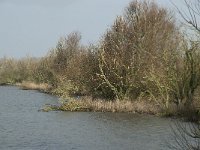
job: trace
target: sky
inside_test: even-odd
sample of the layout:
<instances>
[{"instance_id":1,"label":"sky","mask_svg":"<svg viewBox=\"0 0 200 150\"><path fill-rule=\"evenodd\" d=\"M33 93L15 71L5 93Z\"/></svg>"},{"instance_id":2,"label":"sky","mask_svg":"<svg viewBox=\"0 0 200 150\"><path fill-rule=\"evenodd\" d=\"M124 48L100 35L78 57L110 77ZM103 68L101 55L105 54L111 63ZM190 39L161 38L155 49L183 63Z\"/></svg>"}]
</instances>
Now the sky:
<instances>
[{"instance_id":1,"label":"sky","mask_svg":"<svg viewBox=\"0 0 200 150\"><path fill-rule=\"evenodd\" d=\"M60 37L65 36L70 33L74 31L79 31L82 36L82 43L86 44L93 43L97 42L105 32L112 24L116 17L124 12L124 8L132 1L130 0L0 0L0 58L5 56L10 57L19 58L27 56L40 57L45 55L49 50L55 46ZM169 0L156 0L159 4L173 10L173 7ZM176 0L176 4L180 7L183 0Z\"/></svg>"}]
</instances>

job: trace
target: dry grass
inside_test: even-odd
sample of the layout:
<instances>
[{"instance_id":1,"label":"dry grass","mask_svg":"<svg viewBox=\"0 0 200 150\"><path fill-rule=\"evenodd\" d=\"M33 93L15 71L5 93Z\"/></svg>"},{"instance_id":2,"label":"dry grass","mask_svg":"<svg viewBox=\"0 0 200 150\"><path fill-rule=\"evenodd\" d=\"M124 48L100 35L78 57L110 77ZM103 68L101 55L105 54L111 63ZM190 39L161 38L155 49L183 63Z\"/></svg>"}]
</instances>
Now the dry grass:
<instances>
[{"instance_id":1,"label":"dry grass","mask_svg":"<svg viewBox=\"0 0 200 150\"><path fill-rule=\"evenodd\" d=\"M97 100L93 100L90 98L86 97L76 100L76 99L65 102L61 104L58 109L64 111L85 111L104 112L121 112L140 113L155 114L159 113L159 108L157 107L153 104L148 102L148 103L144 101L133 101L135 102L129 101L111 101Z\"/></svg>"},{"instance_id":2,"label":"dry grass","mask_svg":"<svg viewBox=\"0 0 200 150\"><path fill-rule=\"evenodd\" d=\"M34 90L45 91L46 92L51 88L48 84L44 83L37 84L33 82L25 81L21 83L19 83L15 84L21 88L21 89L26 90Z\"/></svg>"}]
</instances>

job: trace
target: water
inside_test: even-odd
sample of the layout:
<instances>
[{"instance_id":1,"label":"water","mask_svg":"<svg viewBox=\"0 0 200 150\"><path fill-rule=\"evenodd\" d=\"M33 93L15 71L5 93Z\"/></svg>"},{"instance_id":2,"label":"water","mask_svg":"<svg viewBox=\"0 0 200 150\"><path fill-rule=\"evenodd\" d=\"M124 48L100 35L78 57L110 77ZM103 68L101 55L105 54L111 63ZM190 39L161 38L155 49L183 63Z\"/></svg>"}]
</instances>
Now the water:
<instances>
[{"instance_id":1,"label":"water","mask_svg":"<svg viewBox=\"0 0 200 150\"><path fill-rule=\"evenodd\" d=\"M65 112L37 112L43 105L48 103L53 104L57 104L57 98L52 96L34 91L26 91L20 90L16 87L11 87L7 86L5 87L0 87L0 150L164 150L168 149L168 142L173 143L170 125L173 121L171 119L161 118L145 115L140 115L121 113L111 113Z\"/></svg>"}]
</instances>

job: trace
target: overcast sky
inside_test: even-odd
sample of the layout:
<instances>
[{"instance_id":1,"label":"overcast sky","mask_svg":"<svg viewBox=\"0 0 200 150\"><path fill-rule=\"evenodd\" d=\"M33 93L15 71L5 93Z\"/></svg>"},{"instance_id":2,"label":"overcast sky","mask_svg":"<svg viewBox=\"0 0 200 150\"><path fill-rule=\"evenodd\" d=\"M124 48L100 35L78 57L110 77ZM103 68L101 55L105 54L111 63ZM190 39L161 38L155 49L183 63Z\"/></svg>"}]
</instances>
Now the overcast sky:
<instances>
[{"instance_id":1,"label":"overcast sky","mask_svg":"<svg viewBox=\"0 0 200 150\"><path fill-rule=\"evenodd\" d=\"M19 58L27 55L34 56L38 57L43 56L47 53L49 49L55 46L59 38L68 34L73 31L80 31L82 34L82 41L84 44L96 42L110 25L112 24L117 15L123 14L124 7L128 5L131 0L0 0L0 57L6 56ZM159 4L167 7L172 9L172 4L171 6L170 0L157 0ZM176 0L176 4L180 5L182 0Z\"/></svg>"}]
</instances>

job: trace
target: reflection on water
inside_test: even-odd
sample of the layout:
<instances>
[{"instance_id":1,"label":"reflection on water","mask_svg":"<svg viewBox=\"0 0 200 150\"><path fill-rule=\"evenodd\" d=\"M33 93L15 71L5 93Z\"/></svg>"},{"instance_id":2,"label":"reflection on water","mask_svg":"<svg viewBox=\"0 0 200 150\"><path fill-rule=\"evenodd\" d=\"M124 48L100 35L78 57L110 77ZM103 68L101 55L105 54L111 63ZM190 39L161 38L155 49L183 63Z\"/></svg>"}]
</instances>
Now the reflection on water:
<instances>
[{"instance_id":1,"label":"reflection on water","mask_svg":"<svg viewBox=\"0 0 200 150\"><path fill-rule=\"evenodd\" d=\"M80 150L163 150L168 149L166 142L170 142L171 136L169 123L171 123L170 119L159 118L152 116L121 113L109 113L67 112L38 112L42 105L47 103L56 104L57 102L57 98L52 96L34 91L24 91L20 90L15 87L0 87L0 149L3 150L45 150L69 150L73 149Z\"/></svg>"}]
</instances>

